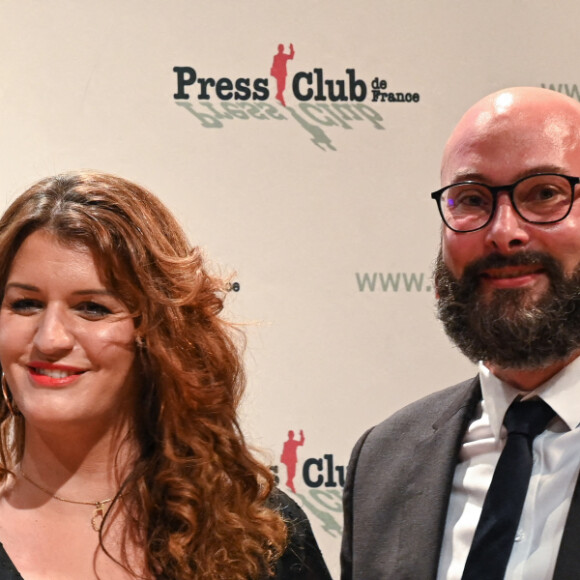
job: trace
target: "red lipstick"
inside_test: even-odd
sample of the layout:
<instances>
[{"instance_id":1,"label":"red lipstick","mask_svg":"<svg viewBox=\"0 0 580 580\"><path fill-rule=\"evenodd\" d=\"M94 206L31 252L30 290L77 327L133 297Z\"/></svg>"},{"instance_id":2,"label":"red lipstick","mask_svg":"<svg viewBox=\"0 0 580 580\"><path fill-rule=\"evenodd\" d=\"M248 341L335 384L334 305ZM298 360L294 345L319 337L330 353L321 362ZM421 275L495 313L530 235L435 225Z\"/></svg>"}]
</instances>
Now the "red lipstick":
<instances>
[{"instance_id":1,"label":"red lipstick","mask_svg":"<svg viewBox=\"0 0 580 580\"><path fill-rule=\"evenodd\" d=\"M32 380L41 386L48 387L60 387L67 386L75 382L86 371L80 368L67 365L49 363L42 361L33 361L27 365L29 374Z\"/></svg>"}]
</instances>

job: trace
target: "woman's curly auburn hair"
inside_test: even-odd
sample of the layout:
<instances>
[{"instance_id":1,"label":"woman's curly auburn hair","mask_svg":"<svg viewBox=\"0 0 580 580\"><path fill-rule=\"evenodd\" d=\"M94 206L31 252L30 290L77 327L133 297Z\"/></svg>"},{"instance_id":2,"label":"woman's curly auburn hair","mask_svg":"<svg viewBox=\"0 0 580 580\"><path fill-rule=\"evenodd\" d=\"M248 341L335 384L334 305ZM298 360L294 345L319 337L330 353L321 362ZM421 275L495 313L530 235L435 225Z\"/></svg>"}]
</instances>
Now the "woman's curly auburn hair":
<instances>
[{"instance_id":1,"label":"woman's curly auburn hair","mask_svg":"<svg viewBox=\"0 0 580 580\"><path fill-rule=\"evenodd\" d=\"M266 577L286 545L286 526L277 512L264 505L274 486L271 471L252 457L238 425L237 409L245 382L239 351L232 337L233 327L219 317L227 284L208 273L200 249L189 245L184 232L167 208L152 193L122 178L104 173L84 171L58 175L38 182L15 200L0 220L0 293L2 297L12 261L24 239L36 230L47 230L65 244L88 246L105 281L131 311L135 321L138 369L141 381L139 407L135 412L135 430L140 447L138 458L115 501L129 513L125 539L132 538L145 548L146 574L166 579L245 580ZM0 481L5 479L22 457L24 437L24 418L11 415L5 402L0 398ZM129 567L126 556L120 564ZM107 552L101 534L101 547Z\"/></svg>"}]
</instances>

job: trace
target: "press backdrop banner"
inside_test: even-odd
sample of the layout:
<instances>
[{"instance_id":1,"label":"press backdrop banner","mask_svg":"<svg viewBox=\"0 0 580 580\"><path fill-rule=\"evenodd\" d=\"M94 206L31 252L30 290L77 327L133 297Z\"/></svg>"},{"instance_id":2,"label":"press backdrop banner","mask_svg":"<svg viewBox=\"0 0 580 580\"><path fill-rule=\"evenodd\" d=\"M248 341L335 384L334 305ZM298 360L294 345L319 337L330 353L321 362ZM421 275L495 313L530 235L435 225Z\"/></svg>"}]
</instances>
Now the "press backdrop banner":
<instances>
[{"instance_id":1,"label":"press backdrop banner","mask_svg":"<svg viewBox=\"0 0 580 580\"><path fill-rule=\"evenodd\" d=\"M511 85L546 86L579 98L577 25L580 7L576 1L504 0L363 0L227 1L155 0L1 0L0 7L0 193L3 206L38 178L70 169L91 168L119 174L152 189L176 212L192 240L205 248L221 272L233 274L228 315L247 325L249 386L241 421L250 441L265 454L282 487L305 508L335 578L342 527L341 494L350 450L363 431L414 399L469 377L475 370L449 343L435 318L431 266L437 250L440 222L429 193L437 188L440 153L451 128L466 108L488 92Z\"/></svg>"}]
</instances>

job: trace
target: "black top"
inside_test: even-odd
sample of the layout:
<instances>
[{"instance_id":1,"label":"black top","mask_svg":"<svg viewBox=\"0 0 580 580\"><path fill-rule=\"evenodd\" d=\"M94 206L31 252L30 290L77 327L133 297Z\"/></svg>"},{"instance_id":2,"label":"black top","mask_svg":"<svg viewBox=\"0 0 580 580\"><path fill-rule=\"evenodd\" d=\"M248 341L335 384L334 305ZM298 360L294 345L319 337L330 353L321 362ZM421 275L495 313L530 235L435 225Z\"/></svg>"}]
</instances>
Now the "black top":
<instances>
[{"instance_id":1,"label":"black top","mask_svg":"<svg viewBox=\"0 0 580 580\"><path fill-rule=\"evenodd\" d=\"M283 492L276 490L269 501L270 507L278 510L287 524L289 531L289 537L287 549L278 562L275 577L269 577L273 580L332 580L314 536L309 522L303 510L290 498ZM0 542L0 580L24 580L10 559L4 548Z\"/></svg>"},{"instance_id":2,"label":"black top","mask_svg":"<svg viewBox=\"0 0 580 580\"><path fill-rule=\"evenodd\" d=\"M289 532L288 547L278 563L274 580L332 580L312 531L309 520L303 510L290 497L280 490L276 490L270 500L271 507L279 510L287 524ZM0 580L4 579L0 575Z\"/></svg>"}]
</instances>

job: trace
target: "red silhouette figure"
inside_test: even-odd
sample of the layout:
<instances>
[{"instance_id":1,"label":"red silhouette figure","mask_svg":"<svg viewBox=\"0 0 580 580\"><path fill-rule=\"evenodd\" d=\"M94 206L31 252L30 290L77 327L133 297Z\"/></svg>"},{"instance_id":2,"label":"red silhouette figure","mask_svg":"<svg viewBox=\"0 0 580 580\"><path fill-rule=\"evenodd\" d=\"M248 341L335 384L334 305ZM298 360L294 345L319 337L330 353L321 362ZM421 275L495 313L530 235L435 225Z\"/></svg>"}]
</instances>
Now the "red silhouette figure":
<instances>
[{"instance_id":1,"label":"red silhouette figure","mask_svg":"<svg viewBox=\"0 0 580 580\"><path fill-rule=\"evenodd\" d=\"M276 79L277 85L277 90L276 99L280 101L283 106L286 106L283 94L285 90L287 73L287 61L293 59L295 54L293 44L290 44L290 53L288 54L284 53L284 44L278 44L278 53L273 58L273 63L271 69L271 75Z\"/></svg>"},{"instance_id":2,"label":"red silhouette figure","mask_svg":"<svg viewBox=\"0 0 580 580\"><path fill-rule=\"evenodd\" d=\"M297 447L303 445L305 441L304 433L300 429L300 440L298 441L294 439L294 431L290 430L288 433L288 440L284 444L280 462L286 465L287 473L287 480L286 484L295 494L296 492L293 481L296 473L296 466L298 461L297 454Z\"/></svg>"}]
</instances>

